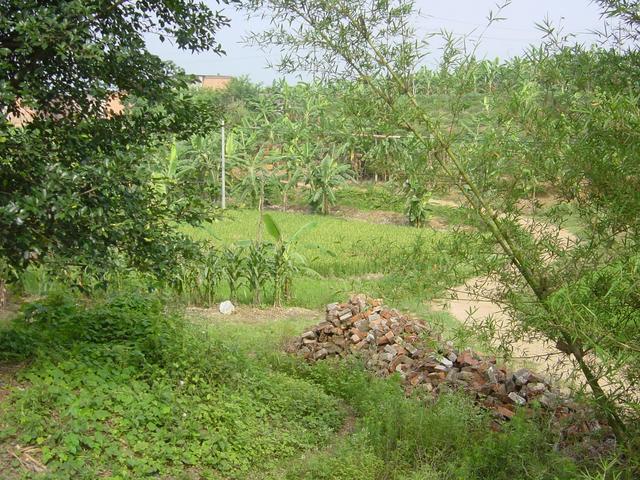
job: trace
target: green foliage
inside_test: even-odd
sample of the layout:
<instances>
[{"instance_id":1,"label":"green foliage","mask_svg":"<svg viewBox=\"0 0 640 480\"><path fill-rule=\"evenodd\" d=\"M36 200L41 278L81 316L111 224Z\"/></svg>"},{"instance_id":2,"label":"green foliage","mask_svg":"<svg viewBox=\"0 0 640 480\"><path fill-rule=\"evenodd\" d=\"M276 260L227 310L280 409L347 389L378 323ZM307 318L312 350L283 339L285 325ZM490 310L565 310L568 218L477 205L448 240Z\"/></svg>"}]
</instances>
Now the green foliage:
<instances>
[{"instance_id":1,"label":"green foliage","mask_svg":"<svg viewBox=\"0 0 640 480\"><path fill-rule=\"evenodd\" d=\"M4 120L0 125L0 224L4 233L0 242L0 254L19 270L52 254L65 263L111 268L113 257L124 258L129 266L158 272L170 269L178 248L190 249L188 240L175 233L173 221L199 221L206 217L196 196L188 209L169 201L155 188L148 154L165 142L169 133L185 134L201 118L199 106L183 93L191 80L178 69L148 52L142 36L151 31L162 36L173 36L181 49L221 51L213 35L229 21L203 4L184 1L175 2L155 1L139 4L73 0L49 5L20 1L4 4L0 27L0 67L9 80L0 84L2 115L13 114L25 121L19 128ZM121 114L111 112L109 102L115 98L126 106Z\"/></svg>"},{"instance_id":2,"label":"green foliage","mask_svg":"<svg viewBox=\"0 0 640 480\"><path fill-rule=\"evenodd\" d=\"M381 379L370 376L358 360L317 362L313 366L279 351L283 341L306 326L307 321L296 319L271 321L265 326L221 321L206 325L196 318L192 326L168 312L162 303L146 294L122 294L91 305L83 305L78 297L56 296L30 305L0 336L0 351L30 356L31 362L19 377L22 387L14 389L0 406L6 427L0 435L0 440L38 447L48 470L47 478L94 478L99 474L117 477L178 476L193 470L203 477L274 479L282 478L435 479L580 479L577 464L555 450L556 434L545 427L548 419L520 415L497 432L490 429L491 417L464 394L443 394L437 399L405 396L398 378ZM611 476L623 472L610 459L602 459ZM590 472L588 478L597 478L599 467L583 466ZM110 334L97 327L107 323ZM22 343L6 341L18 335Z\"/></svg>"},{"instance_id":3,"label":"green foliage","mask_svg":"<svg viewBox=\"0 0 640 480\"><path fill-rule=\"evenodd\" d=\"M263 303L275 301L274 266L276 252L284 254L287 261L277 264L290 272L286 275L290 280L288 296L281 290L280 301L292 305L315 309L354 292L365 292L374 297L382 297L392 304L423 311L430 299L439 297L444 289L459 284L476 273L472 266L459 263L459 257L464 254L470 261L477 256L473 252L482 246L470 235L452 234L401 226L294 213L272 212L264 215L263 223L267 233L276 243L266 246L269 275L263 287ZM254 211L229 211L223 220L199 229L184 229L197 241L212 243L214 251L222 252L231 245L244 250L243 259L250 242L246 240L258 223L259 213ZM211 304L201 300L199 281L204 264L200 261L185 263L190 276L175 279L176 290L180 297L190 303ZM243 286L237 290L237 299L244 303L255 301L255 290L248 289L246 280L242 280ZM225 288L226 281L224 272L214 294L218 302L229 298L229 290ZM193 285L190 289L177 288L180 284ZM285 251L279 250L279 238L284 243ZM343 232L341 236L336 236L336 231Z\"/></svg>"},{"instance_id":4,"label":"green foliage","mask_svg":"<svg viewBox=\"0 0 640 480\"><path fill-rule=\"evenodd\" d=\"M374 475L369 469L362 469L363 478L422 478L419 472L429 472L426 478L448 479L459 478L477 479L494 478L498 479L525 478L547 479L576 478L578 473L574 463L555 452L550 441L551 432L545 432L542 426L518 417L498 434L489 428L490 418L463 395L443 395L434 401L405 397L397 381L375 379L367 375L359 363L345 364L322 362L307 369L295 364L286 366L305 379L309 379L330 394L338 396L348 402L358 417L357 427L360 435L356 448L368 455L374 454L380 466ZM337 475L341 474L342 468L334 466ZM314 468L320 461L311 461ZM325 469L318 467L322 475Z\"/></svg>"},{"instance_id":5,"label":"green foliage","mask_svg":"<svg viewBox=\"0 0 640 480\"><path fill-rule=\"evenodd\" d=\"M270 214L265 214L263 218L267 232L277 241L274 248L273 267L274 295L274 305L280 306L283 299L290 300L292 284L294 275L303 272L308 274L316 272L309 268L305 257L295 251L294 248L300 236L309 230L315 227L315 223L311 222L303 226L287 239L284 237L281 230L273 219Z\"/></svg>"},{"instance_id":6,"label":"green foliage","mask_svg":"<svg viewBox=\"0 0 640 480\"><path fill-rule=\"evenodd\" d=\"M373 183L368 183L360 182L356 184L346 184L336 190L336 204L342 207L349 207L364 211L370 211L377 210L402 212L404 206L402 196L393 191L392 185L381 185Z\"/></svg>"},{"instance_id":7,"label":"green foliage","mask_svg":"<svg viewBox=\"0 0 640 480\"><path fill-rule=\"evenodd\" d=\"M103 102L116 93L155 99L161 98L177 86L185 85L186 78L174 79L175 69L147 51L143 37L145 33L152 32L159 34L162 41L167 37L173 37L179 48L193 51L222 50L215 40L216 31L228 24L228 19L205 5L186 1L170 2L159 0L133 5L102 0L82 1L71 0L52 5L15 1L4 6L0 29L2 40L0 52L0 65L12 81L3 82L0 96L10 112L17 113L20 108L32 108L36 115L48 116L58 114L67 115L71 112L89 116L108 110ZM69 58L68 51L73 51L74 55Z\"/></svg>"},{"instance_id":8,"label":"green foliage","mask_svg":"<svg viewBox=\"0 0 640 480\"><path fill-rule=\"evenodd\" d=\"M306 182L309 186L310 190L309 195L309 203L314 211L319 211L323 214L328 214L332 205L336 203L335 190L351 178L350 166L345 164L339 164L333 155L326 155L320 162L315 165L311 166L306 178Z\"/></svg>"},{"instance_id":9,"label":"green foliage","mask_svg":"<svg viewBox=\"0 0 640 480\"><path fill-rule=\"evenodd\" d=\"M447 234L427 230L423 231L404 226L371 223L319 215L312 216L294 213L271 212L267 215L272 217L284 239L289 239L297 232L311 222L316 224L316 228L307 227L298 233L296 250L308 260L309 266L322 275L328 277L344 277L382 272L393 261L394 255L400 248L410 247L418 236L422 236L427 243L447 236ZM189 233L195 241L210 241L219 246L229 245L246 239L255 229L258 223L259 213L254 211L240 210L228 212L226 219L201 228L186 227L184 231ZM338 230L344 234L337 236Z\"/></svg>"},{"instance_id":10,"label":"green foliage","mask_svg":"<svg viewBox=\"0 0 640 480\"><path fill-rule=\"evenodd\" d=\"M342 413L336 401L304 382L267 370L230 346L215 341L186 324L181 318L167 313L161 303L147 295L128 294L115 297L91 306L81 306L78 298L56 297L28 305L9 330L1 333L0 345L2 353L32 357L31 366L20 376L29 388L15 390L10 398L2 404L3 421L7 422L0 439L38 446L48 469L48 478L95 478L107 471L110 476L139 478L152 475L182 475L185 470L196 469L207 477L219 474L233 478L244 478L248 469L271 464L300 450L320 443L340 425Z\"/></svg>"},{"instance_id":11,"label":"green foliage","mask_svg":"<svg viewBox=\"0 0 640 480\"><path fill-rule=\"evenodd\" d=\"M229 158L231 170L235 167L237 171L232 193L240 204L245 204L251 207L262 209L267 194L274 189L278 188L277 178L272 172L274 163L281 157L269 145L259 144L257 132L244 133L242 130L229 136L228 142L233 142L232 153Z\"/></svg>"},{"instance_id":12,"label":"green foliage","mask_svg":"<svg viewBox=\"0 0 640 480\"><path fill-rule=\"evenodd\" d=\"M271 271L270 249L268 244L256 242L251 242L248 248L246 260L246 265L247 271L246 273L249 289L254 292L253 303L258 305L262 303L262 290L265 284L270 277ZM275 274L274 279L275 282Z\"/></svg>"},{"instance_id":13,"label":"green foliage","mask_svg":"<svg viewBox=\"0 0 640 480\"><path fill-rule=\"evenodd\" d=\"M384 464L381 458L376 455L364 434L351 436L339 442L328 452L323 452L319 455L311 456L309 460L295 462L288 468L286 473L282 478L289 480L295 480L299 479L310 480L371 480L379 478L380 473L384 468Z\"/></svg>"},{"instance_id":14,"label":"green foliage","mask_svg":"<svg viewBox=\"0 0 640 480\"><path fill-rule=\"evenodd\" d=\"M286 36L276 27L253 35L255 42L277 45L283 53L282 72L303 70L334 79L355 79L367 87L377 108L387 110L388 123L412 138L418 146L420 169L408 158L406 162L409 180L437 175L456 187L482 223L483 250L498 252L483 259L484 271L499 278L500 286L495 293L519 321L510 333L513 340L533 332L559 344L576 364L601 411L620 440L631 441L625 434L626 426L636 423L635 410L621 405L633 403L638 394L623 377L637 362L637 349L624 343L626 361L600 354L594 362L587 354L599 351L599 340L589 334L588 322L581 321L580 306L572 305L573 314L559 313L551 298L601 268L629 257L638 247L639 234L638 157L638 52L635 46L627 50L568 46L568 39L547 23L537 26L545 32L545 44L528 49L525 56L505 63L480 61L454 35L443 33L444 46L435 71L427 73L419 67L430 52L427 42L421 42L412 20L417 13L417 2L410 0L379 2L333 0L328 2L249 1L250 8L291 26ZM579 238L570 238L557 228L535 218L539 190L552 191L554 204L570 203L584 227ZM637 34L637 2L602 2L608 14L620 15L627 28ZM410 195L415 220L421 221L421 195ZM436 92L443 108L435 110L423 97ZM614 310L600 313L597 321L604 325L618 314ZM488 17L488 25L497 21L507 1ZM602 389L604 384L616 383L616 388Z\"/></svg>"},{"instance_id":15,"label":"green foliage","mask_svg":"<svg viewBox=\"0 0 640 480\"><path fill-rule=\"evenodd\" d=\"M261 222L269 235L273 237L274 242L257 240L253 241L244 239L217 246L207 237L203 243L202 255L194 259L182 259L178 270L164 282L178 297L190 303L211 305L215 299L230 299L234 302L247 299L242 295L247 290L252 296L250 302L256 305L262 305L266 294L279 306L283 300L291 300L293 278L305 275L318 275L309 265L305 256L296 251L298 238L315 225L312 221L303 226L289 237L285 237L278 226L270 215L264 214ZM223 288L226 282L228 289ZM248 232L244 229L243 236Z\"/></svg>"},{"instance_id":16,"label":"green foliage","mask_svg":"<svg viewBox=\"0 0 640 480\"><path fill-rule=\"evenodd\" d=\"M414 190L410 190L408 194L405 206L405 213L410 223L417 227L421 227L425 226L430 214L429 201L431 197L431 193L420 193Z\"/></svg>"},{"instance_id":17,"label":"green foliage","mask_svg":"<svg viewBox=\"0 0 640 480\"><path fill-rule=\"evenodd\" d=\"M246 259L244 249L239 245L233 245L223 249L223 268L229 287L230 298L233 302L237 301L238 290L246 277L245 276L245 263Z\"/></svg>"}]
</instances>

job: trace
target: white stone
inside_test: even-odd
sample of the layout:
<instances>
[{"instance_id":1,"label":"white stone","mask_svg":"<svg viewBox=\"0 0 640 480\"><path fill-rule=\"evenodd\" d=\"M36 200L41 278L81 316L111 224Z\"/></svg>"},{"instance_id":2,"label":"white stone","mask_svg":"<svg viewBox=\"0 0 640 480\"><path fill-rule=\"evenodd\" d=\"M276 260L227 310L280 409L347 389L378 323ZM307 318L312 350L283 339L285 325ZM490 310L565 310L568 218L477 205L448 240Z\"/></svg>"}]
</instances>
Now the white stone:
<instances>
[{"instance_id":1,"label":"white stone","mask_svg":"<svg viewBox=\"0 0 640 480\"><path fill-rule=\"evenodd\" d=\"M445 367L449 368L453 367L453 362L447 358L440 356L436 358L438 362L445 366Z\"/></svg>"},{"instance_id":2,"label":"white stone","mask_svg":"<svg viewBox=\"0 0 640 480\"><path fill-rule=\"evenodd\" d=\"M521 406L526 404L526 399L514 392L512 392L508 394L509 399L515 404Z\"/></svg>"},{"instance_id":3,"label":"white stone","mask_svg":"<svg viewBox=\"0 0 640 480\"><path fill-rule=\"evenodd\" d=\"M220 313L225 315L229 315L235 312L235 307L231 301L227 300L228 301L223 301L219 306L219 311Z\"/></svg>"}]
</instances>

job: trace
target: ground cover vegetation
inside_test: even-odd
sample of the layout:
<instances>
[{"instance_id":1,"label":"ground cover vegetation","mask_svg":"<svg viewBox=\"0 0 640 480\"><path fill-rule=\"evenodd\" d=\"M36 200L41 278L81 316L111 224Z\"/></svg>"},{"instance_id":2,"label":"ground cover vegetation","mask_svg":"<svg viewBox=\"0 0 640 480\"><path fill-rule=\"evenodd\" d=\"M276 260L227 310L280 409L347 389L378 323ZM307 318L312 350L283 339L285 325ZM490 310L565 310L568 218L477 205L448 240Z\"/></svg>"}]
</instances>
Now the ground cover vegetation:
<instances>
[{"instance_id":1,"label":"ground cover vegetation","mask_svg":"<svg viewBox=\"0 0 640 480\"><path fill-rule=\"evenodd\" d=\"M150 478L331 478L514 478L575 478L581 470L574 462L555 451L542 421L539 426L519 416L500 434L489 429L491 418L462 395L450 394L431 403L405 397L396 379L382 380L369 376L358 363L319 363L313 367L283 353L280 343L307 325L301 319L273 321L260 328L231 321L211 324L200 318L190 323L166 310L162 302L145 292L128 292L90 300L61 293L28 305L2 340L3 357L15 360L30 358L30 364L16 377L19 385L9 402L2 402L3 442L37 446L47 467L45 478ZM10 472L8 455L3 451L3 471ZM339 434L346 421L351 427Z\"/></svg>"},{"instance_id":2,"label":"ground cover vegetation","mask_svg":"<svg viewBox=\"0 0 640 480\"><path fill-rule=\"evenodd\" d=\"M152 31L191 51L220 50L214 34L228 23L224 16L196 2L60 2L53 7L18 1L3 6L0 22L0 100L3 114L26 121L2 123L0 134L0 307L16 313L0 316L0 467L12 478L422 478L633 478L638 472L639 364L638 150L639 146L637 2L600 1L604 14L621 23L615 37L604 35L602 47L584 48L545 23L546 42L509 61L477 60L469 43L448 35L437 69L423 67L428 48L412 27L416 4L409 0L372 2L255 0L242 6L280 19L272 30L254 33L254 41L284 49L283 71L311 71L313 82L260 86L240 77L221 91L198 90L184 73L147 52L142 35ZM559 440L544 416L520 414L495 432L488 413L457 392L429 399L405 396L398 378L373 378L356 359L307 363L283 353L283 343L312 323L306 318L287 318L260 325L182 315L184 304L208 308L225 299L261 306L318 308L360 291L422 316L440 334L468 336L452 318L429 311L430 301L470 277L492 279L482 296L496 300L514 321L503 337L507 343L539 335L557 345L580 377L575 395L593 404L595 415L615 431L616 444L605 453L556 451ZM228 210L219 209L222 188L220 150L225 149ZM123 113L109 112L108 101L117 96L125 106ZM508 12L508 1L489 20L490 25ZM490 335L495 329L489 320L476 334Z\"/></svg>"}]
</instances>

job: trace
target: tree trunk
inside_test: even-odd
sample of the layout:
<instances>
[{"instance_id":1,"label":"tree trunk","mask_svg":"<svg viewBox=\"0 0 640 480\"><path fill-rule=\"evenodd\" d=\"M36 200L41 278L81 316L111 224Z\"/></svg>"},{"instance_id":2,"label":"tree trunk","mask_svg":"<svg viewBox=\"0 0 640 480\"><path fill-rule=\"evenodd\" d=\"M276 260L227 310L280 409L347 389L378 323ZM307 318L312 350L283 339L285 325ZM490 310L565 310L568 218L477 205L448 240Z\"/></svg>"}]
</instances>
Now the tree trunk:
<instances>
[{"instance_id":1,"label":"tree trunk","mask_svg":"<svg viewBox=\"0 0 640 480\"><path fill-rule=\"evenodd\" d=\"M563 335L563 339L568 346L577 363L594 395L595 400L599 407L604 413L607 419L609 425L618 439L624 438L626 429L624 423L617 412L615 406L599 384L599 380L584 359L582 348L570 339L567 335Z\"/></svg>"}]
</instances>

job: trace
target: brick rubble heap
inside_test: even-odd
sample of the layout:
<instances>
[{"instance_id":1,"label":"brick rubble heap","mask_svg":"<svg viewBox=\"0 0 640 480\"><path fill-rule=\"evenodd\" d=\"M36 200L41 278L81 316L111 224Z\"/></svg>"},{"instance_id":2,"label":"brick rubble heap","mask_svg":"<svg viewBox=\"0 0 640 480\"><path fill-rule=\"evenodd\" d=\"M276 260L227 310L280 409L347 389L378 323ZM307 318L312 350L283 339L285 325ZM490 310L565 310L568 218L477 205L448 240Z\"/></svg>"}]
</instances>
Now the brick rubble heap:
<instances>
[{"instance_id":1,"label":"brick rubble heap","mask_svg":"<svg viewBox=\"0 0 640 480\"><path fill-rule=\"evenodd\" d=\"M577 405L558 391L543 377L527 369L521 369L513 372L497 364L495 357L484 357L468 349L461 351L456 349L449 343L442 343L429 336L429 328L422 322L408 317L395 310L384 306L381 300L368 298L363 295L353 295L347 303L334 303L326 306L326 320L299 336L291 346L291 351L300 354L310 361L317 361L333 356L362 355L368 368L383 377L397 372L402 378L408 393L419 389L436 394L452 389L463 389L473 394L477 401L494 412L497 418L509 419L515 415L516 407L537 404L553 412L558 418L572 416L576 411ZM582 433L601 428L597 421L592 419L573 426Z\"/></svg>"}]
</instances>

